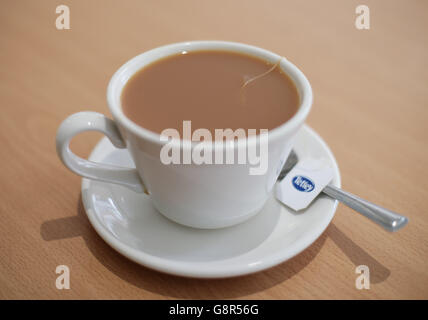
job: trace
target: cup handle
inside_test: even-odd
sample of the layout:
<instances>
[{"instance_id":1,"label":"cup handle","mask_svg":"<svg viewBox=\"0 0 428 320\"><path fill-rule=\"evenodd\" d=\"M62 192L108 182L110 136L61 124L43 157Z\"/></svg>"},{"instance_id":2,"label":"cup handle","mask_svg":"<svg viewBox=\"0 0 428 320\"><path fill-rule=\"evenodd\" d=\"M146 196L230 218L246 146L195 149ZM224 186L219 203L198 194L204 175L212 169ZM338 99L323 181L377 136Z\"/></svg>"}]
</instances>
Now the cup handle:
<instances>
[{"instance_id":1,"label":"cup handle","mask_svg":"<svg viewBox=\"0 0 428 320\"><path fill-rule=\"evenodd\" d=\"M125 186L136 192L144 192L145 188L136 169L117 166L108 164L98 163L83 159L74 154L69 147L69 143L73 137L79 133L86 131L98 131L104 133L116 148L126 148L126 144L122 138L116 124L110 119L99 113L93 112L80 112L67 117L61 124L57 132L56 139L56 149L59 157L66 167L75 173L85 178L113 183Z\"/></svg>"}]
</instances>

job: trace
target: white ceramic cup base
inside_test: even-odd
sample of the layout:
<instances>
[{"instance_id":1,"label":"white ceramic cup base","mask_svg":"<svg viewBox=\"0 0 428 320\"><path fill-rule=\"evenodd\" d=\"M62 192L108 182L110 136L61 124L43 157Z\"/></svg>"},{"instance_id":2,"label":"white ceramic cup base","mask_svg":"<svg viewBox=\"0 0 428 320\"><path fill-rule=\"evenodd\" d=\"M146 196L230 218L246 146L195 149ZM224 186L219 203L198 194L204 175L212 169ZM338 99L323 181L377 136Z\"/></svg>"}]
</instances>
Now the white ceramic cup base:
<instances>
[{"instance_id":1,"label":"white ceramic cup base","mask_svg":"<svg viewBox=\"0 0 428 320\"><path fill-rule=\"evenodd\" d=\"M338 203L327 196L319 196L306 210L297 213L279 203L275 198L271 197L259 213L241 224L227 228L208 230L192 228L175 223L166 218L155 209L149 196L133 192L127 188L109 183L83 179L82 184L82 199L88 218L99 235L112 247L126 257L144 266L166 273L183 276L201 278L217 278L237 276L253 273L272 267L293 257L311 245L326 229L333 217ZM322 157L327 159L334 171L333 185L340 187L340 176L337 164L331 152L325 143L312 129L305 126L297 133L294 149L299 157ZM117 149L104 137L93 151L89 159L98 162L133 167L133 161L126 149Z\"/></svg>"}]
</instances>

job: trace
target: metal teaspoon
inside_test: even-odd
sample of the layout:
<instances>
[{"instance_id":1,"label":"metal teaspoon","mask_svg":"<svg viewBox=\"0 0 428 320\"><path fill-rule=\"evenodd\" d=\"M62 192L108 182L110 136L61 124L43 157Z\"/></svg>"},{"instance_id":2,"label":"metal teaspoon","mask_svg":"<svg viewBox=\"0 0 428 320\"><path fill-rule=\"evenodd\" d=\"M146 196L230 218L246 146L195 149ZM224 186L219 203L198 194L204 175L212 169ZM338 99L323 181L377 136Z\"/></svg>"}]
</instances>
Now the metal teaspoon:
<instances>
[{"instance_id":1,"label":"metal teaspoon","mask_svg":"<svg viewBox=\"0 0 428 320\"><path fill-rule=\"evenodd\" d=\"M365 216L385 229L391 232L397 231L405 226L408 222L408 218L392 211L365 200L357 196L338 188L331 184L329 184L324 188L322 192L334 199L344 204ZM292 150L284 165L278 178L278 180L282 180L285 176L298 162L298 157L294 150Z\"/></svg>"}]
</instances>

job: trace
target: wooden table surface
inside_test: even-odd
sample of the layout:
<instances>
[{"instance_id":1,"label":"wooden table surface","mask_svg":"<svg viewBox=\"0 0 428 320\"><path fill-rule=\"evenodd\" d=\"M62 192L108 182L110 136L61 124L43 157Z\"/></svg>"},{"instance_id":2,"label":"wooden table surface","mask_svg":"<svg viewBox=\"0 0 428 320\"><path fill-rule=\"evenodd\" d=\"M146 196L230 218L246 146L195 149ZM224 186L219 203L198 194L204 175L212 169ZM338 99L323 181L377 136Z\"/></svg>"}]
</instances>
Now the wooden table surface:
<instances>
[{"instance_id":1,"label":"wooden table surface","mask_svg":"<svg viewBox=\"0 0 428 320\"><path fill-rule=\"evenodd\" d=\"M47 299L169 299L173 298L324 299L361 299L428 298L428 153L427 149L428 91L428 1L363 1L370 9L370 30L357 30L355 24L357 1L201 1L195 0L173 1L28 1L2 0L0 14L0 150L0 298ZM92 229L82 206L80 192L81 178L67 170L57 158L54 142L57 127L66 116L79 111L92 110L108 114L105 98L106 86L114 71L131 57L157 46L180 41L202 39L217 39L243 42L269 49L286 57L302 69L313 86L315 104L307 122L327 141L338 161L345 189L410 217L409 226L392 235L341 204L330 226L313 245L293 259L269 270L253 275L230 279L214 280L187 279L158 273L131 262L109 247ZM72 149L81 156L87 156L102 134L86 133L73 140ZM70 7L71 30L57 30L55 9L60 3ZM55 286L57 265L68 265L71 275L70 290L58 290ZM369 290L358 290L355 286L357 265L369 265L371 285Z\"/></svg>"}]
</instances>

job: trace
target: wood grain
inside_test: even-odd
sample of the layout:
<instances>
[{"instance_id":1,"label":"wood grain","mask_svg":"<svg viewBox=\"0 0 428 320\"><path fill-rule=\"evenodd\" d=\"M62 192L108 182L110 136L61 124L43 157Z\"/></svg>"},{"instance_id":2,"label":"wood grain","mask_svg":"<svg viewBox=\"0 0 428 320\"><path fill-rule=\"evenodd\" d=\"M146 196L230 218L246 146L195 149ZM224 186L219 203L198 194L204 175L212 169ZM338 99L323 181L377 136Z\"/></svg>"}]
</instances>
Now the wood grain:
<instances>
[{"instance_id":1,"label":"wood grain","mask_svg":"<svg viewBox=\"0 0 428 320\"><path fill-rule=\"evenodd\" d=\"M357 1L196 1L24 1L2 0L0 14L0 140L1 150L0 165L0 298L5 299L105 299L237 298L260 299L428 299L428 216L426 210L428 195L427 122L428 116L428 42L426 38L428 1L363 1L371 10L371 30L357 30L354 25ZM340 206L330 227L311 247L293 259L267 271L241 278L203 281L169 276L152 271L127 260L104 243L91 227L82 207L80 195L81 179L67 170L57 158L54 146L55 130L65 117L77 111L92 110L108 114L105 99L106 86L113 72L127 60L139 53L163 44L194 39L219 39L243 42L263 47L285 56L301 68L313 86L315 101L308 123L328 142L340 166L344 188L374 202L406 215L411 219L408 227L395 234L388 233L346 207ZM87 156L101 135L85 134L73 140L72 149L81 156ZM71 31L55 29L55 8L59 3L69 5L71 12ZM371 290L356 290L355 285L355 266L367 264L371 271ZM57 290L55 268L63 263L71 269L71 290Z\"/></svg>"}]
</instances>

